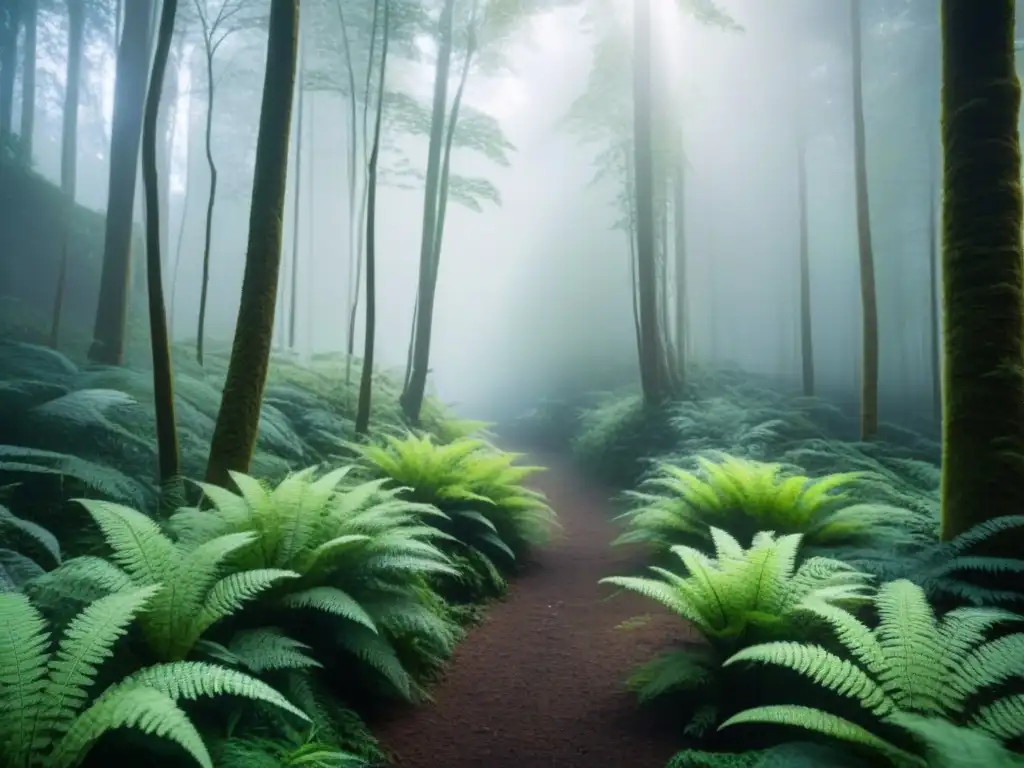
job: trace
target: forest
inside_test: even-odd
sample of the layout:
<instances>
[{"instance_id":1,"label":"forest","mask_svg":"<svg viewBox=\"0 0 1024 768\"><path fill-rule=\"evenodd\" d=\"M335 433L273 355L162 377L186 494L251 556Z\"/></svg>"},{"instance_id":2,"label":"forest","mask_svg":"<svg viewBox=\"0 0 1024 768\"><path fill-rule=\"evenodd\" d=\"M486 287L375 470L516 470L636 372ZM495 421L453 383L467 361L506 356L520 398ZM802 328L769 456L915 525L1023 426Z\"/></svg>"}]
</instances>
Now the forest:
<instances>
[{"instance_id":1,"label":"forest","mask_svg":"<svg viewBox=\"0 0 1024 768\"><path fill-rule=\"evenodd\" d=\"M1024 261L1019 60L1024 34L1013 0L21 0L0 0L0 768L93 768L126 758L165 768L608 768L1024 768Z\"/></svg>"}]
</instances>

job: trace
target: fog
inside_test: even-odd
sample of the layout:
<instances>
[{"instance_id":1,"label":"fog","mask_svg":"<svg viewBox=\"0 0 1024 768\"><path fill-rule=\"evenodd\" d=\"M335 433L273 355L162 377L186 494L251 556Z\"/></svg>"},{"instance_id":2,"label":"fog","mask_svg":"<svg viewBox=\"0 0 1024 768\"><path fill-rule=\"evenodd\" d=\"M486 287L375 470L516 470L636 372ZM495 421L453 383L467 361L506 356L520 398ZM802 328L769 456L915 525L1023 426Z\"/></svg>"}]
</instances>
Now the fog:
<instances>
[{"instance_id":1,"label":"fog","mask_svg":"<svg viewBox=\"0 0 1024 768\"><path fill-rule=\"evenodd\" d=\"M705 24L667 1L656 4L657 29L669 39L671 76L684 110L689 360L700 365L731 365L797 382L800 369L797 174L797 127L807 125L810 253L817 377L823 394L855 398L860 354L860 301L854 197L849 4L723 0L719 5L742 29ZM496 120L511 145L507 166L462 146L453 154L453 174L488 180L500 194L500 205L485 200L477 212L452 200L445 225L431 354L431 388L467 415L491 415L528 407L540 397L622 383L635 375L637 354L632 312L629 238L619 229L621 182L613 172L595 180L601 141L587 142L565 122L573 104L588 89L596 48L617 42L626 49L621 90L607 82L608 110L629 102L629 5L623 1L571 3L535 13L485 53L487 66L470 68L465 103ZM938 5L931 0L864 0L865 90L872 231L879 290L883 418L886 398L929 397L929 199L934 194L938 111ZM331 13L305 12L301 40L306 59L301 134L293 127L279 313L288 318L292 259L298 257L295 351L301 356L345 349L350 291L348 208L348 95L328 88L343 64L343 53L329 48ZM248 208L262 84L265 31L244 29L228 37L216 55L212 149L219 169L206 334L211 343L230 340L238 305L248 232ZM200 39L193 23L175 42L185 61L163 106L174 114L165 283L173 301L173 336L181 342L196 338L209 175L203 137L208 99ZM424 200L422 179L402 170L425 168L427 139L386 124L385 178L378 196L378 364L404 369L416 290ZM91 30L80 123L78 202L99 211L107 205L107 153L113 97L114 53L100 31ZM40 66L41 92L35 129L36 169L59 181L63 14L54 13L50 28L56 44ZM433 43L419 39L420 61L394 53L386 90L411 95L429 108L433 76ZM449 101L462 70L455 57ZM301 174L296 174L296 149L301 139ZM363 335L361 318L356 326L357 352ZM298 176L298 223L293 213ZM130 322L147 322L140 310ZM279 344L288 330L279 322Z\"/></svg>"}]
</instances>

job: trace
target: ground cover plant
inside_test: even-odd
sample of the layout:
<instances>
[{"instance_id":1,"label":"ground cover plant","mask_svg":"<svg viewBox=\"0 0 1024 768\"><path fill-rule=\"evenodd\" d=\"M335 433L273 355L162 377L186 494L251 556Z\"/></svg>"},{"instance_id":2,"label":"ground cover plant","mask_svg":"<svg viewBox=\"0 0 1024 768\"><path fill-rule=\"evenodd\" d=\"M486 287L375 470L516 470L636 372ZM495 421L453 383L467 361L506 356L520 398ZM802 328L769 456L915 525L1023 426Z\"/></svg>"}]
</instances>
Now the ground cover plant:
<instances>
[{"instance_id":1,"label":"ground cover plant","mask_svg":"<svg viewBox=\"0 0 1024 768\"><path fill-rule=\"evenodd\" d=\"M925 438L897 429L868 445L841 440L843 418L824 404L769 388L733 387L726 381L704 401L697 397L662 407L677 432L673 439L661 433L648 443L638 436L631 395L589 407L603 412L594 418L585 411L577 418L576 458L596 474L604 474L609 455L646 469L622 484L619 547L642 547L655 576L611 575L603 581L655 600L701 633L703 644L686 643L623 674L644 708L657 707L660 700L686 713L679 724L681 743L690 742L668 766L889 765L898 766L1019 765L1024 675L1024 593L1018 584L1024 560L994 554L985 546L995 537L1020 529L1024 516L997 517L947 542L938 541L936 448ZM796 742L797 730L812 731L825 741ZM619 441L608 450L597 450L601 440ZM750 749L735 753L737 738Z\"/></svg>"},{"instance_id":2,"label":"ground cover plant","mask_svg":"<svg viewBox=\"0 0 1024 768\"><path fill-rule=\"evenodd\" d=\"M377 411L380 444L354 442L350 416L353 400L336 386L342 368L329 357L306 365L284 358L272 368L252 474L233 473L234 490L203 482L188 483L194 505L168 511L159 504L161 490L152 479L155 435L149 422L153 389L145 373L129 368L82 367L52 350L19 341L0 345L5 440L0 470L6 504L0 507L0 612L7 630L0 643L0 733L5 765L87 766L141 749L173 765L368 765L385 759L359 717L385 701L421 702L486 597L500 596L515 560L549 533L555 517L541 495L521 485L535 471L482 439L465 436L480 425L451 419L431 400L417 431L407 429L396 409ZM202 369L183 363L176 394L181 420L183 468L199 475L216 414L225 359L213 350ZM446 585L479 582L483 561L493 567L492 591L459 593L460 606L444 595ZM417 461L429 470L419 484L405 469ZM230 696L231 707L211 708L198 699ZM416 460L389 464L380 459L395 449ZM430 467L440 478L430 486Z\"/></svg>"}]
</instances>

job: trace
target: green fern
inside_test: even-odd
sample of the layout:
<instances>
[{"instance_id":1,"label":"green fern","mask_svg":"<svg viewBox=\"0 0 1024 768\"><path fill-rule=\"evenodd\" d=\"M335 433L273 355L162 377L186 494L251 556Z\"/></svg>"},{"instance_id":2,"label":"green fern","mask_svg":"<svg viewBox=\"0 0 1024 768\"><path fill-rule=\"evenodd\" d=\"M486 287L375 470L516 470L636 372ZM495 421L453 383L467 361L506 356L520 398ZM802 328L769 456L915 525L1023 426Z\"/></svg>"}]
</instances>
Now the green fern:
<instances>
[{"instance_id":1,"label":"green fern","mask_svg":"<svg viewBox=\"0 0 1024 768\"><path fill-rule=\"evenodd\" d=\"M750 548L745 550L733 536L714 527L710 532L716 555L714 559L693 548L678 545L671 548L687 575L683 576L661 567L650 568L660 578L608 577L600 582L613 584L655 600L697 629L709 643L707 649L688 653L674 652L641 666L631 677L628 685L645 701L672 691L707 690L719 682L719 665L734 651L766 637L790 636L807 630L801 623L803 604L815 600L831 605L855 605L867 600L867 577L841 562L824 558L810 558L797 567L797 556L802 536L793 534L776 538L770 531L757 533ZM703 731L698 722L690 730Z\"/></svg>"},{"instance_id":2,"label":"green fern","mask_svg":"<svg viewBox=\"0 0 1024 768\"><path fill-rule=\"evenodd\" d=\"M416 501L433 505L446 513L446 518L432 517L427 521L449 536L447 551L451 554L469 555L470 564L483 568L477 572L475 581L497 587L502 580L492 579L488 566L495 565L507 572L524 551L546 541L557 524L557 518L542 494L524 486L523 481L543 468L516 464L521 455L497 450L483 439L463 438L444 444L436 444L430 435L387 436L383 445L350 445L370 475L387 481L390 485L407 487ZM483 594L470 594L469 599L479 599Z\"/></svg>"},{"instance_id":3,"label":"green fern","mask_svg":"<svg viewBox=\"0 0 1024 768\"><path fill-rule=\"evenodd\" d=\"M38 765L66 768L79 765L99 738L108 731L128 726L176 742L204 768L213 767L203 740L187 716L176 704L179 699L227 692L269 702L304 717L278 693L258 681L208 665L192 666L173 664L148 668L110 687L90 703L89 693L101 665L112 656L115 642L124 635L135 616L160 592L157 584L134 589L126 589L93 602L69 623L54 652L49 651L51 640L45 620L23 593L0 594L0 721L0 764L8 768L27 768Z\"/></svg>"},{"instance_id":4,"label":"green fern","mask_svg":"<svg viewBox=\"0 0 1024 768\"><path fill-rule=\"evenodd\" d=\"M837 473L814 479L801 475L785 475L782 466L723 455L716 461L698 456L699 472L691 472L664 462L646 483L649 490L626 494L638 502L638 506L621 516L627 523L629 529L616 540L617 544L644 543L662 551L677 543L706 547L711 543L707 529L713 526L727 531L742 541L749 541L758 530L772 530L781 533L802 533L807 546L832 546L854 542L872 543L884 538L890 544L900 540L908 524L916 519L915 513L887 506L863 504L848 505L843 491L864 478L858 473Z\"/></svg>"},{"instance_id":5,"label":"green fern","mask_svg":"<svg viewBox=\"0 0 1024 768\"><path fill-rule=\"evenodd\" d=\"M51 568L60 564L62 560L61 547L56 537L47 529L37 524L14 515L7 507L0 505L0 592L20 590L26 583L44 574L46 569L37 562L41 558ZM33 557L26 555L25 550L30 551Z\"/></svg>"},{"instance_id":6,"label":"green fern","mask_svg":"<svg viewBox=\"0 0 1024 768\"><path fill-rule=\"evenodd\" d=\"M139 620L150 649L157 659L165 661L184 659L206 631L217 622L236 613L248 602L283 579L297 578L298 574L284 569L266 568L234 571L222 576L225 562L232 554L257 538L248 532L219 536L193 547L177 544L167 537L156 523L136 510L117 504L88 500L78 500L95 520L113 551L110 562L91 557L84 565L85 577L112 589L139 586L159 585L158 591Z\"/></svg>"},{"instance_id":7,"label":"green fern","mask_svg":"<svg viewBox=\"0 0 1024 768\"><path fill-rule=\"evenodd\" d=\"M336 655L331 642L368 664L406 698L418 697L420 690L396 648L406 646L410 665L428 667L452 654L457 637L456 627L445 614L444 607L433 604L430 590L421 591L421 583L427 575L457 576L459 570L434 542L451 537L422 521L445 517L436 507L406 500L401 489L383 490L383 479L343 486L351 467L342 467L317 478L314 468L291 474L273 488L243 474L232 475L239 493L201 484L212 509L182 509L169 522L183 546L198 547L223 536L249 536L249 540L231 554L229 564L234 570L285 570L298 575L264 596L276 607L315 612L338 621L337 631L309 639L322 659Z\"/></svg>"},{"instance_id":8,"label":"green fern","mask_svg":"<svg viewBox=\"0 0 1024 768\"><path fill-rule=\"evenodd\" d=\"M885 724L899 724L899 718L906 714L942 718L981 730L1005 742L1024 735L1024 696L1010 696L972 710L968 709L977 693L1024 674L1024 633L1013 633L985 642L986 633L994 627L1022 617L998 608L960 608L939 619L934 615L922 588L902 579L883 585L875 598L880 624L873 630L840 607L817 600L804 600L799 609L829 624L850 658L843 658L819 646L783 641L765 643L742 649L724 663L730 665L740 662L764 663L792 669L827 689L857 702L863 707L868 724L863 726L820 709L790 705L758 707L733 716L720 727L744 723L773 723L800 727L871 748L893 761L907 759L903 750L872 731Z\"/></svg>"}]
</instances>

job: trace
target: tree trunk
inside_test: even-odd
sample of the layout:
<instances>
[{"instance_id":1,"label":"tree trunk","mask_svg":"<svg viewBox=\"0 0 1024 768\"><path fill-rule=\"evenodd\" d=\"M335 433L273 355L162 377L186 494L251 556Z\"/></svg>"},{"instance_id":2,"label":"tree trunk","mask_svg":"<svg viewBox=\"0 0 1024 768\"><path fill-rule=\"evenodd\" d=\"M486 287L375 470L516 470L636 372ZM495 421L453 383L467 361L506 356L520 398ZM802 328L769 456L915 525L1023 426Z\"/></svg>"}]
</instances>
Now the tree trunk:
<instances>
[{"instance_id":1,"label":"tree trunk","mask_svg":"<svg viewBox=\"0 0 1024 768\"><path fill-rule=\"evenodd\" d=\"M810 279L807 156L807 142L804 127L801 119L797 129L797 164L799 235L800 334L801 342L802 388L804 396L811 397L815 395L815 380L812 323L812 301Z\"/></svg>"},{"instance_id":2,"label":"tree trunk","mask_svg":"<svg viewBox=\"0 0 1024 768\"><path fill-rule=\"evenodd\" d=\"M863 96L863 73L861 0L850 0L850 13L852 48L852 78L857 231L858 236L862 317L861 421L860 426L861 440L867 440L876 436L878 425L878 388L879 364L877 302L870 217L866 154L865 122Z\"/></svg>"},{"instance_id":3,"label":"tree trunk","mask_svg":"<svg viewBox=\"0 0 1024 768\"><path fill-rule=\"evenodd\" d=\"M199 365L204 365L205 322L208 299L210 268L212 249L212 230L218 183L218 170L213 154L212 137L215 96L215 82L213 69L214 59L214 51L212 45L211 33L204 31L205 61L208 97L204 131L204 149L209 175L209 186L204 225L204 242L201 283L197 330L196 354Z\"/></svg>"},{"instance_id":4,"label":"tree trunk","mask_svg":"<svg viewBox=\"0 0 1024 768\"><path fill-rule=\"evenodd\" d=\"M13 102L17 64L17 46L21 12L21 0L6 0L0 9L6 11L7 22L0 30L0 86L0 147L6 146L12 134Z\"/></svg>"},{"instance_id":5,"label":"tree trunk","mask_svg":"<svg viewBox=\"0 0 1024 768\"><path fill-rule=\"evenodd\" d=\"M207 482L225 486L230 484L230 471L247 472L255 447L272 342L282 240L282 227L287 181L289 137L298 53L299 0L271 0L266 66L255 166L246 263L236 329L223 396L213 436L206 476Z\"/></svg>"},{"instance_id":6,"label":"tree trunk","mask_svg":"<svg viewBox=\"0 0 1024 768\"><path fill-rule=\"evenodd\" d=\"M24 45L20 137L21 145L26 157L31 158L33 153L36 97L37 43L38 21L38 0L22 0L23 25L25 32Z\"/></svg>"},{"instance_id":7,"label":"tree trunk","mask_svg":"<svg viewBox=\"0 0 1024 768\"><path fill-rule=\"evenodd\" d=\"M63 205L61 227L61 253L51 323L49 343L53 349L58 349L59 345L63 306L69 262L77 183L77 131L84 46L85 16L85 0L68 0L69 28L65 94L63 117L61 166L61 188Z\"/></svg>"},{"instance_id":8,"label":"tree trunk","mask_svg":"<svg viewBox=\"0 0 1024 768\"><path fill-rule=\"evenodd\" d=\"M93 343L89 351L89 359L94 363L116 365L123 364L131 275L131 251L133 236L134 210L143 114L149 67L151 17L154 7L154 0L137 0L125 4L124 23L116 65L104 253Z\"/></svg>"},{"instance_id":9,"label":"tree trunk","mask_svg":"<svg viewBox=\"0 0 1024 768\"><path fill-rule=\"evenodd\" d=\"M657 277L654 206L654 179L652 137L651 0L635 0L633 61L634 73L633 91L634 163L636 206L638 295L641 331L640 374L644 402L647 407L661 405L668 397L667 384L662 375L664 353L660 341L657 308Z\"/></svg>"},{"instance_id":10,"label":"tree trunk","mask_svg":"<svg viewBox=\"0 0 1024 768\"><path fill-rule=\"evenodd\" d=\"M680 157L676 163L673 173L672 193L673 197L674 256L675 300L675 329L677 364L680 389L686 384L686 366L689 354L688 343L689 325L688 321L686 233L685 182L684 158Z\"/></svg>"},{"instance_id":11,"label":"tree trunk","mask_svg":"<svg viewBox=\"0 0 1024 768\"><path fill-rule=\"evenodd\" d=\"M146 260L149 320L151 341L156 427L160 486L165 491L164 502L169 509L184 501L177 485L180 481L180 458L174 408L173 373L162 280L160 211L157 149L160 103L174 29L178 0L163 0L155 53L144 114L142 144L142 168L146 217Z\"/></svg>"},{"instance_id":12,"label":"tree trunk","mask_svg":"<svg viewBox=\"0 0 1024 768\"><path fill-rule=\"evenodd\" d=\"M986 519L1019 514L1024 505L1024 323L1024 280L1022 276L1022 240L1021 158L1017 119L1022 95L1014 63L1015 3L1011 0L942 0L942 138L944 150L943 245L944 394L941 537L947 541Z\"/></svg>"},{"instance_id":13,"label":"tree trunk","mask_svg":"<svg viewBox=\"0 0 1024 768\"><path fill-rule=\"evenodd\" d=\"M298 273L301 217L301 191L304 129L305 89L303 81L304 73L305 49L302 43L300 31L300 47L298 81L297 116L296 123L295 182L294 187L291 256L291 277L288 334L288 350L295 350L298 296Z\"/></svg>"},{"instance_id":14,"label":"tree trunk","mask_svg":"<svg viewBox=\"0 0 1024 768\"><path fill-rule=\"evenodd\" d=\"M374 129L373 144L368 165L366 233L366 274L367 290L363 363L355 425L355 434L366 435L369 429L371 407L376 308L376 279L375 238L377 175L381 135L385 81L390 29L390 0L384 0L383 38L379 82L377 94L377 111ZM377 8L375 3L374 15L376 18Z\"/></svg>"},{"instance_id":15,"label":"tree trunk","mask_svg":"<svg viewBox=\"0 0 1024 768\"><path fill-rule=\"evenodd\" d=\"M434 300L436 291L435 259L436 233L442 145L445 135L448 80L452 55L454 0L445 0L439 23L439 43L435 76L424 198L424 206L414 340L411 370L399 403L411 424L417 424L425 393L428 369Z\"/></svg>"},{"instance_id":16,"label":"tree trunk","mask_svg":"<svg viewBox=\"0 0 1024 768\"><path fill-rule=\"evenodd\" d=\"M170 217L171 183L174 146L177 133L177 121L179 101L179 73L183 62L185 37L181 35L169 61L168 72L163 85L157 133L159 141L157 148L158 176L161 181L160 208L159 216L161 228L160 246L164 261L161 267L165 270L169 270L170 249L169 244L171 222Z\"/></svg>"},{"instance_id":17,"label":"tree trunk","mask_svg":"<svg viewBox=\"0 0 1024 768\"><path fill-rule=\"evenodd\" d=\"M928 249L930 353L932 380L932 393L933 417L936 423L941 425L942 417L942 359L941 352L942 322L939 299L941 277L939 266L942 255L938 237L940 224L939 219L939 204L937 197L940 191L940 182L937 176L937 159L932 151L929 151L928 217L929 223Z\"/></svg>"}]
</instances>

